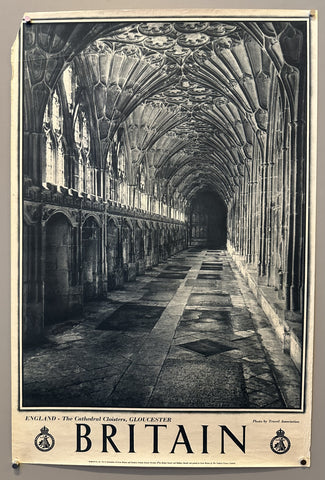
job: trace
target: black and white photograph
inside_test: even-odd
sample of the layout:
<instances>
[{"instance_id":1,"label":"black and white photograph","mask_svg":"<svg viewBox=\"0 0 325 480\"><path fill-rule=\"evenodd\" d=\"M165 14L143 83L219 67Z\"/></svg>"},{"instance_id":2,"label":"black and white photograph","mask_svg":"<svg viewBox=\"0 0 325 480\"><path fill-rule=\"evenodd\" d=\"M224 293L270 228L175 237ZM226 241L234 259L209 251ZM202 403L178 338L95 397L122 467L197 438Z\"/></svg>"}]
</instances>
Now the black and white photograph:
<instances>
[{"instance_id":1,"label":"black and white photograph","mask_svg":"<svg viewBox=\"0 0 325 480\"><path fill-rule=\"evenodd\" d=\"M70 12L25 14L13 51L11 175L12 355L12 441L14 462L78 465L227 467L236 466L310 466L310 453L314 319L316 138L316 11L119 10L107 12Z\"/></svg>"},{"instance_id":2,"label":"black and white photograph","mask_svg":"<svg viewBox=\"0 0 325 480\"><path fill-rule=\"evenodd\" d=\"M21 34L19 199L20 209L19 237L20 325L20 408L161 409L304 411L305 344L308 333L307 292L310 252L310 209L308 20L304 19L203 18L195 19L167 18L147 19L61 19L35 22L25 17Z\"/></svg>"}]
</instances>

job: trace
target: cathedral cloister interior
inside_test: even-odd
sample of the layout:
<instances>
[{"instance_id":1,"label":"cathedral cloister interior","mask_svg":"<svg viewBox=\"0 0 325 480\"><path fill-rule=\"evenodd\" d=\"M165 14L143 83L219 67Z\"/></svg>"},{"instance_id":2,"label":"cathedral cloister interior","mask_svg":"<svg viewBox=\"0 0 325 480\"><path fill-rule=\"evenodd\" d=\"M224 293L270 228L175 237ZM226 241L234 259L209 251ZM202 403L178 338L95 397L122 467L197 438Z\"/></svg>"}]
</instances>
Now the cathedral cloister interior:
<instances>
[{"instance_id":1,"label":"cathedral cloister interior","mask_svg":"<svg viewBox=\"0 0 325 480\"><path fill-rule=\"evenodd\" d=\"M22 233L22 336L24 351L24 405L29 406L98 406L246 408L300 408L304 317L307 191L307 95L306 26L304 22L222 21L168 21L32 23L24 25L22 175L23 226Z\"/></svg>"}]
</instances>

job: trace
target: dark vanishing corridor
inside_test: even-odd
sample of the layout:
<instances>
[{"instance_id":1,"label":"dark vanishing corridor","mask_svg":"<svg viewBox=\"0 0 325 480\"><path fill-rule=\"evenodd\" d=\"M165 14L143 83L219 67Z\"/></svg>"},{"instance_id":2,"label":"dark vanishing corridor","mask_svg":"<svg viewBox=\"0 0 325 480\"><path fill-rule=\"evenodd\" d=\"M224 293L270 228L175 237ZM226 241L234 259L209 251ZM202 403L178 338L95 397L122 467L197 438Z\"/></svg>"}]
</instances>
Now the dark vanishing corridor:
<instances>
[{"instance_id":1,"label":"dark vanishing corridor","mask_svg":"<svg viewBox=\"0 0 325 480\"><path fill-rule=\"evenodd\" d=\"M79 407L219 408L264 409L298 408L300 404L300 376L290 357L284 353L269 322L225 250L207 250L193 247L174 256L166 262L118 290L109 292L107 300L87 303L83 316L47 327L43 344L26 349L24 356L24 405L50 407L70 406Z\"/></svg>"},{"instance_id":2,"label":"dark vanishing corridor","mask_svg":"<svg viewBox=\"0 0 325 480\"><path fill-rule=\"evenodd\" d=\"M227 240L227 210L225 204L215 192L205 191L196 195L192 200L190 210L190 216L189 220L190 226L190 242L192 246L206 246L209 248L225 248Z\"/></svg>"}]
</instances>

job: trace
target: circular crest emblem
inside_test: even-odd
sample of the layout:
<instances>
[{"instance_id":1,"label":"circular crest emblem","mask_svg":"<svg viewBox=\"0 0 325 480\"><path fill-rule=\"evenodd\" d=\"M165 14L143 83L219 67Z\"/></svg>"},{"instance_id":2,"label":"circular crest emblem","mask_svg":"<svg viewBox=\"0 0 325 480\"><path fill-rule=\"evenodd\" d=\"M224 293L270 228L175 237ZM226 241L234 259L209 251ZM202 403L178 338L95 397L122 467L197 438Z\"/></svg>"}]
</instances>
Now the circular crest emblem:
<instances>
[{"instance_id":1,"label":"circular crest emblem","mask_svg":"<svg viewBox=\"0 0 325 480\"><path fill-rule=\"evenodd\" d=\"M285 432L280 428L276 433L276 436L271 439L270 446L272 451L277 454L282 454L286 453L290 449L291 445L289 438L285 436Z\"/></svg>"},{"instance_id":2,"label":"circular crest emblem","mask_svg":"<svg viewBox=\"0 0 325 480\"><path fill-rule=\"evenodd\" d=\"M34 440L35 447L39 450L42 451L47 451L51 450L54 446L55 444L55 440L53 436L49 433L49 429L48 428L44 426L40 431L41 433L36 436Z\"/></svg>"}]
</instances>

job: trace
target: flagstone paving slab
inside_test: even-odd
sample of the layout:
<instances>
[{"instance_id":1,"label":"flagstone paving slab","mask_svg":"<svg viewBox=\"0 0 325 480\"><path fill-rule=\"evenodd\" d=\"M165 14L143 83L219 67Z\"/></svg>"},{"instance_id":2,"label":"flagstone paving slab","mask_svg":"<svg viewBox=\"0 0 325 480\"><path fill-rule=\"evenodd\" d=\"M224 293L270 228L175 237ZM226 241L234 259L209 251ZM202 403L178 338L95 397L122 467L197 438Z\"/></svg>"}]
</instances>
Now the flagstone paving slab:
<instances>
[{"instance_id":1,"label":"flagstone paving slab","mask_svg":"<svg viewBox=\"0 0 325 480\"><path fill-rule=\"evenodd\" d=\"M120 289L108 292L107 299L88 303L81 315L64 323L48 327L42 344L26 347L23 353L23 404L27 407L113 407L147 408L278 409L300 407L300 376L289 356L285 354L269 322L243 279L225 251L199 248L191 248L176 255Z\"/></svg>"}]
</instances>

